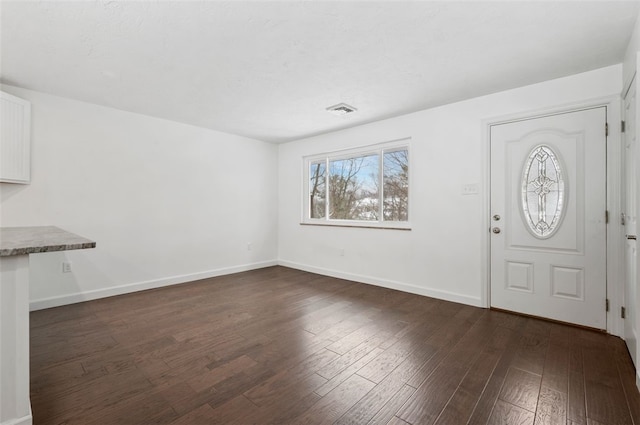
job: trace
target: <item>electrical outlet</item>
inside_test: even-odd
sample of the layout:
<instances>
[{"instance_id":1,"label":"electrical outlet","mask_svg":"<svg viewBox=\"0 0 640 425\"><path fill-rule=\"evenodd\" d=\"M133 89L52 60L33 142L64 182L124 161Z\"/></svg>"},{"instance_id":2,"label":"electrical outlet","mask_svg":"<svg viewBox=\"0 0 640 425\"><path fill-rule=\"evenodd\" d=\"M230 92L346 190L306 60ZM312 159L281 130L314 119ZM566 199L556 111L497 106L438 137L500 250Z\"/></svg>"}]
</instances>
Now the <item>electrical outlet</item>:
<instances>
[{"instance_id":1,"label":"electrical outlet","mask_svg":"<svg viewBox=\"0 0 640 425\"><path fill-rule=\"evenodd\" d=\"M72 270L72 263L70 262L63 262L62 265L62 272L65 273L70 273Z\"/></svg>"}]
</instances>

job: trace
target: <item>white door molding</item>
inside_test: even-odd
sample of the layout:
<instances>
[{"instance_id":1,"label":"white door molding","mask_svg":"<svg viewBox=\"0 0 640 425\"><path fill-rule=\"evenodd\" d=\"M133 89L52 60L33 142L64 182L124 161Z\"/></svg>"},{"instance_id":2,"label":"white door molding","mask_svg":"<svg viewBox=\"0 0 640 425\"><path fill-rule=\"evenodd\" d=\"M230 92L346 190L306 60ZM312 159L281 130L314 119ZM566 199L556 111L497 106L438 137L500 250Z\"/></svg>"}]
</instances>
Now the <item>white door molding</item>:
<instances>
[{"instance_id":1,"label":"white door molding","mask_svg":"<svg viewBox=\"0 0 640 425\"><path fill-rule=\"evenodd\" d=\"M618 93L607 97L593 99L541 109L488 118L482 121L482 146L481 150L482 172L482 189L481 234L481 305L490 308L490 160L490 136L491 126L495 125L604 106L607 111L608 132L607 143L607 209L609 213L609 222L607 226L607 296L610 308L607 314L607 332L621 337L624 331L623 320L620 315L624 294L622 246L624 235L619 219L621 211L621 131L620 124L622 98Z\"/></svg>"}]
</instances>

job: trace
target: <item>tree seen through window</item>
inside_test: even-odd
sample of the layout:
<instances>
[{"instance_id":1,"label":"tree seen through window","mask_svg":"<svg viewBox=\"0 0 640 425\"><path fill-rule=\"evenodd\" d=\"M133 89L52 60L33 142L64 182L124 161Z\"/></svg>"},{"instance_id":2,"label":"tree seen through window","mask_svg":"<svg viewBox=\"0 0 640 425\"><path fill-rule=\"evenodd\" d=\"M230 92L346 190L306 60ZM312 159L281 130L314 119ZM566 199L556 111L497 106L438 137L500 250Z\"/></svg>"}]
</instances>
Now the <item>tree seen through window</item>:
<instances>
[{"instance_id":1,"label":"tree seen through window","mask_svg":"<svg viewBox=\"0 0 640 425\"><path fill-rule=\"evenodd\" d=\"M309 189L310 203L309 217L313 219L371 221L408 221L409 167L408 148L397 148L391 150L351 157L331 159L327 158L309 163Z\"/></svg>"}]
</instances>

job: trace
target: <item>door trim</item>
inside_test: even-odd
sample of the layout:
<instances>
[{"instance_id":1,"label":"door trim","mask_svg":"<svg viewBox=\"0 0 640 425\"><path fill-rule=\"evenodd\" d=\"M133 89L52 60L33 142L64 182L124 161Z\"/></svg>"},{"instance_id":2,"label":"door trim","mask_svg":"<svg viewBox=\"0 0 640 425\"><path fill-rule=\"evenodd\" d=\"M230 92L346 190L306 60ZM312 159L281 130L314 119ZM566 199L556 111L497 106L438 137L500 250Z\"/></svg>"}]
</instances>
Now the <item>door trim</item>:
<instances>
[{"instance_id":1,"label":"door trim","mask_svg":"<svg viewBox=\"0 0 640 425\"><path fill-rule=\"evenodd\" d=\"M482 121L482 145L481 149L482 187L481 232L481 305L486 308L490 308L490 212L490 135L492 126L525 120L601 107L606 107L606 119L609 124L609 132L606 143L607 193L606 203L610 218L607 227L607 240L606 244L607 260L607 297L611 306L606 315L606 332L620 337L624 332L624 323L619 313L623 302L624 292L622 246L624 229L619 223L621 208L621 138L620 128L622 99L618 93L607 97L593 99L552 107L487 118Z\"/></svg>"}]
</instances>

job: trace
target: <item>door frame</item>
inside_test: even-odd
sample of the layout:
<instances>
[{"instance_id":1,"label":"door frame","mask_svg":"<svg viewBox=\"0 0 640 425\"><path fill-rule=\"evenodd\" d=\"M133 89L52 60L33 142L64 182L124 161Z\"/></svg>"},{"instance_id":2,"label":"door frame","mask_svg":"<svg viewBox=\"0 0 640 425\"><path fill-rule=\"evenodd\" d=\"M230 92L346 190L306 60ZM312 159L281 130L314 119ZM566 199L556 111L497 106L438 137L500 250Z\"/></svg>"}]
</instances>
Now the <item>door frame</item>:
<instances>
[{"instance_id":1,"label":"door frame","mask_svg":"<svg viewBox=\"0 0 640 425\"><path fill-rule=\"evenodd\" d=\"M630 311L630 303L632 304L631 309L635 312L636 322L632 326L636 341L635 353L630 353L635 360L634 364L638 365L638 343L637 339L638 335L637 296L637 287L636 290L636 299L630 300L626 298L629 281L626 275L627 267L626 258L628 242L625 240L627 236L623 236L623 254L622 265L624 272L623 278L624 282L623 286L625 302L628 311ZM621 177L621 209L627 201L627 188L625 182L627 170L626 163L626 137L631 133L626 133L624 138L621 134L621 166L622 170ZM629 81L624 87L621 94L621 120L627 121L630 119L626 116L625 109L626 98L635 82L635 94L636 98L635 113L635 123L638 123L637 92L636 72L634 72ZM635 158L631 158L633 162L638 162L634 165L637 174L640 169L640 161L639 163L640 153L636 144ZM636 185L636 211L640 211L640 185ZM636 263L636 280L640 281L640 269ZM636 378L636 386L640 389L639 372L637 369ZM625 329L623 329L621 338L626 342L626 336ZM627 233L625 226L621 223L623 230L623 234ZM637 134L632 136L637 138ZM635 285L634 281L631 285ZM632 347L627 346L628 349Z\"/></svg>"},{"instance_id":2,"label":"door frame","mask_svg":"<svg viewBox=\"0 0 640 425\"><path fill-rule=\"evenodd\" d=\"M606 332L619 336L624 335L624 324L620 314L624 299L623 258L622 246L624 228L620 225L621 203L621 127L620 129L622 101L620 93L609 96L561 105L488 118L482 121L482 147L481 151L482 171L482 190L481 227L481 305L486 308L490 308L490 274L491 268L490 245L490 197L491 193L490 176L490 142L491 126L497 125L600 107L606 107L606 120L608 124L608 135L606 141L606 162L607 184L606 205L609 212L609 221L606 228L607 276L606 294L610 307L606 314Z\"/></svg>"}]
</instances>

